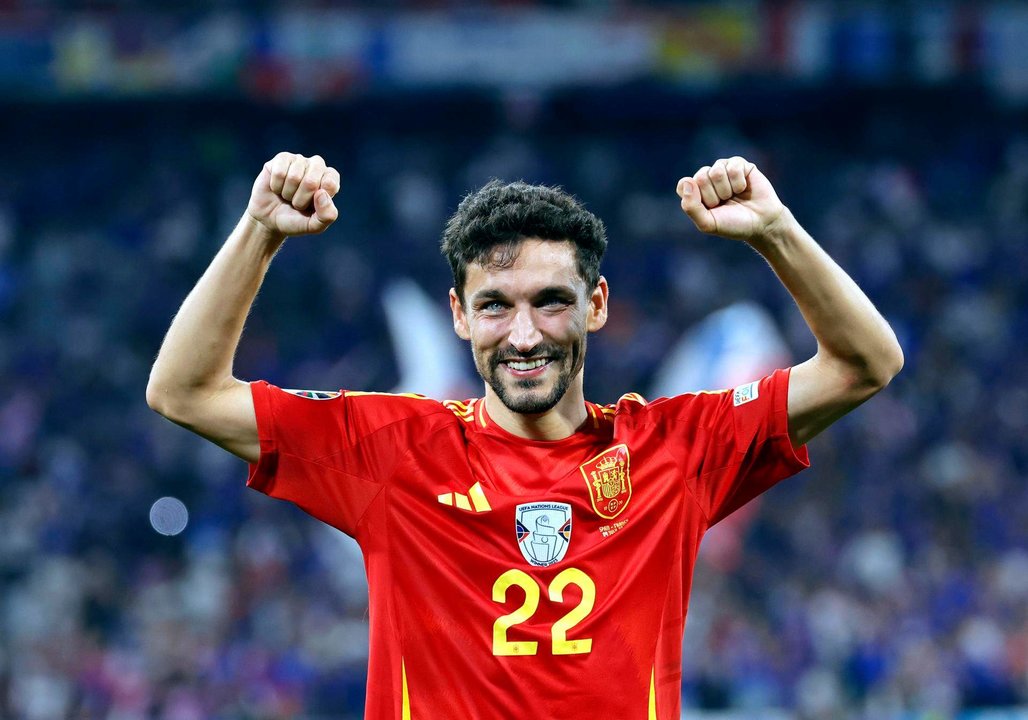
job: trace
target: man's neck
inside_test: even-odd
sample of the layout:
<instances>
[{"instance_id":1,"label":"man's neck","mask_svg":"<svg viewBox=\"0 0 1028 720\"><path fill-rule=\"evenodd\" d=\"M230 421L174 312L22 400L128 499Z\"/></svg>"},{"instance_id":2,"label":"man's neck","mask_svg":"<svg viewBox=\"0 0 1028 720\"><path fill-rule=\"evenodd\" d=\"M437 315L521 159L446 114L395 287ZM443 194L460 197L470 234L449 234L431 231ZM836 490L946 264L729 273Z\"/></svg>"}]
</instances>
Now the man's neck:
<instances>
[{"instance_id":1,"label":"man's neck","mask_svg":"<svg viewBox=\"0 0 1028 720\"><path fill-rule=\"evenodd\" d=\"M535 415L516 413L507 408L490 387L486 386L485 393L485 406L490 419L508 432L519 437L534 440L554 441L564 439L574 434L587 420L588 412L585 406L584 393L580 377L568 390L558 403L548 411Z\"/></svg>"}]
</instances>

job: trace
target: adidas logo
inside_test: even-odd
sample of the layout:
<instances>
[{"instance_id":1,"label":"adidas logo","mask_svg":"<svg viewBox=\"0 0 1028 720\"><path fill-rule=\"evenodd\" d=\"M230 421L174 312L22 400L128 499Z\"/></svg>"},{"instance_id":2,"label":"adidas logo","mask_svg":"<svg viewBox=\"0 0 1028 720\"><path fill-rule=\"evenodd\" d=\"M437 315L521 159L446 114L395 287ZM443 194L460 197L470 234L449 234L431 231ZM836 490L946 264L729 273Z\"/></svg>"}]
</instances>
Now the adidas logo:
<instances>
[{"instance_id":1,"label":"adidas logo","mask_svg":"<svg viewBox=\"0 0 1028 720\"><path fill-rule=\"evenodd\" d=\"M438 495L438 502L444 505L455 506L459 509L471 512L482 513L491 511L491 507L485 495L480 483L476 482L468 491L467 495L455 492L447 493Z\"/></svg>"}]
</instances>

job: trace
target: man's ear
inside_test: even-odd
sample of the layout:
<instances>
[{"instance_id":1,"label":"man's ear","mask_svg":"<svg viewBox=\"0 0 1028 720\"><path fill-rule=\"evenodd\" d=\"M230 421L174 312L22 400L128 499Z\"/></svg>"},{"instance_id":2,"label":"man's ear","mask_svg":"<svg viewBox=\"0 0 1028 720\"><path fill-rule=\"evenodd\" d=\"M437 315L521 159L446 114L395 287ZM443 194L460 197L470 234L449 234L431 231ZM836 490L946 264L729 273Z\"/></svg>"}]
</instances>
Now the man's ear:
<instances>
[{"instance_id":1,"label":"man's ear","mask_svg":"<svg viewBox=\"0 0 1028 720\"><path fill-rule=\"evenodd\" d=\"M590 295L589 302L589 312L587 320L587 330L592 333L602 328L606 324L608 313L608 285L606 279L601 275L597 284Z\"/></svg>"},{"instance_id":2,"label":"man's ear","mask_svg":"<svg viewBox=\"0 0 1028 720\"><path fill-rule=\"evenodd\" d=\"M449 298L451 310L453 318L453 325L455 333L463 340L470 340L470 331L466 313L462 303L455 289L451 288L449 292Z\"/></svg>"}]
</instances>

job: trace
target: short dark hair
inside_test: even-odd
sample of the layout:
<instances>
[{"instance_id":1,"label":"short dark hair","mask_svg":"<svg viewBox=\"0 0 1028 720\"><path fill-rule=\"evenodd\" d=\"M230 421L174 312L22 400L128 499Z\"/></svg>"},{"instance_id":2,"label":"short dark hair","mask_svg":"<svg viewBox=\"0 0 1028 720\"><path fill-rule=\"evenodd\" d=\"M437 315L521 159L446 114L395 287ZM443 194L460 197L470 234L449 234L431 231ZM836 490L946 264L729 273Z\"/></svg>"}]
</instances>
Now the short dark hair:
<instances>
[{"instance_id":1,"label":"short dark hair","mask_svg":"<svg viewBox=\"0 0 1028 720\"><path fill-rule=\"evenodd\" d=\"M528 184L522 181L507 183L494 179L478 190L466 196L445 225L440 249L450 263L456 292L462 303L468 263L497 262L491 256L497 248L504 248L510 251L501 256L500 262L514 262L517 244L527 238L572 242L575 246L578 271L590 290L598 284L599 267L607 245L606 230L601 220L585 209L579 201L558 187Z\"/></svg>"}]
</instances>

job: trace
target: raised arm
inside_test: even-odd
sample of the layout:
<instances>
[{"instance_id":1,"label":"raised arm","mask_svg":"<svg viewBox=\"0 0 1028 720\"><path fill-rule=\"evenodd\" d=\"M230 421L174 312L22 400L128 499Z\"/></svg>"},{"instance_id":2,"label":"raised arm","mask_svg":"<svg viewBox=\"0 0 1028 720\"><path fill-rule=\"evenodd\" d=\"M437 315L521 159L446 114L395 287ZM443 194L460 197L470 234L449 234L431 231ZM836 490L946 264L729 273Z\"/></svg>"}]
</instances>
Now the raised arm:
<instances>
[{"instance_id":1,"label":"raised arm","mask_svg":"<svg viewBox=\"0 0 1028 720\"><path fill-rule=\"evenodd\" d=\"M789 430L793 444L802 445L887 385L903 366L903 353L891 328L862 291L800 225L777 196L770 182L753 164L740 157L722 159L679 181L677 190L684 210L702 232L747 242L765 258L794 299L818 344L816 355L791 369L788 402Z\"/></svg>"},{"instance_id":2,"label":"raised arm","mask_svg":"<svg viewBox=\"0 0 1028 720\"><path fill-rule=\"evenodd\" d=\"M256 462L260 454L255 413L248 383L233 378L233 360L246 319L270 263L287 236L320 233L339 216L332 199L339 190L340 175L317 155L310 158L290 153L280 153L266 164L254 183L247 210L175 316L153 366L146 392L147 404L158 413L208 439L249 462Z\"/></svg>"}]
</instances>

